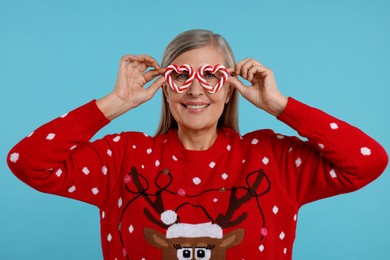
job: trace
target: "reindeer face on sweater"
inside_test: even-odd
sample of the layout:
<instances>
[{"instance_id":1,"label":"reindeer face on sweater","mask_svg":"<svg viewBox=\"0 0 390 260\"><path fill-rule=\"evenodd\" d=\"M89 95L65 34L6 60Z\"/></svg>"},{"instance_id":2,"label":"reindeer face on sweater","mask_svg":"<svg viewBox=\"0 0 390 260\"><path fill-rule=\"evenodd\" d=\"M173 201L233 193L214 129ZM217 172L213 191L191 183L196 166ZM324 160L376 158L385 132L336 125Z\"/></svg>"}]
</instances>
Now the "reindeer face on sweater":
<instances>
[{"instance_id":1,"label":"reindeer face on sweater","mask_svg":"<svg viewBox=\"0 0 390 260\"><path fill-rule=\"evenodd\" d=\"M146 240L153 246L162 250L162 259L176 259L180 260L189 259L200 259L204 260L215 259L226 259L226 250L240 244L244 236L244 229L238 229L228 233L221 238L203 237L196 237L188 238L190 237L168 238L158 231L145 227L144 232ZM196 228L195 224L192 228Z\"/></svg>"}]
</instances>

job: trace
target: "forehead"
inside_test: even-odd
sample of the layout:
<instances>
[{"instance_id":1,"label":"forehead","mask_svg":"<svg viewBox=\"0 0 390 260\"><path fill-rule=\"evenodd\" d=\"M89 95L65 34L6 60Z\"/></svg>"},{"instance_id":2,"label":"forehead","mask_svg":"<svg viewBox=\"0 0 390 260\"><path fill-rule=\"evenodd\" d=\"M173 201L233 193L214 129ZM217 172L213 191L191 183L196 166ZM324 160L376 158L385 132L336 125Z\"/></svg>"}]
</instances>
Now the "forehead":
<instances>
[{"instance_id":1,"label":"forehead","mask_svg":"<svg viewBox=\"0 0 390 260\"><path fill-rule=\"evenodd\" d=\"M196 68L200 67L205 64L215 65L217 64L221 64L226 66L225 62L225 58L221 51L217 50L215 47L211 46L207 46L200 48L191 50L184 53L180 55L171 62L174 64L180 65L184 64L188 64L193 67Z\"/></svg>"}]
</instances>

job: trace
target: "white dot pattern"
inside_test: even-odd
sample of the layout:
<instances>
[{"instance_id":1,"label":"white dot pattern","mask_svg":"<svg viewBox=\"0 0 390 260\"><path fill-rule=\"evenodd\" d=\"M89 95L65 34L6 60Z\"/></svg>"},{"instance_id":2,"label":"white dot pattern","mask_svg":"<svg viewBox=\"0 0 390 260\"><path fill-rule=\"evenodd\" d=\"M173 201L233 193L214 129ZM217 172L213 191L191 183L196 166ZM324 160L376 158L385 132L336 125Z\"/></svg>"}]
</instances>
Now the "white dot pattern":
<instances>
[{"instance_id":1,"label":"white dot pattern","mask_svg":"<svg viewBox=\"0 0 390 260\"><path fill-rule=\"evenodd\" d=\"M12 163L16 163L19 159L19 153L15 152L10 155L10 160Z\"/></svg>"},{"instance_id":2,"label":"white dot pattern","mask_svg":"<svg viewBox=\"0 0 390 260\"><path fill-rule=\"evenodd\" d=\"M297 167L301 166L302 162L302 160L298 157L295 161L295 166Z\"/></svg>"},{"instance_id":3,"label":"white dot pattern","mask_svg":"<svg viewBox=\"0 0 390 260\"><path fill-rule=\"evenodd\" d=\"M54 139L56 135L53 133L49 133L46 138L48 140L53 140Z\"/></svg>"},{"instance_id":4,"label":"white dot pattern","mask_svg":"<svg viewBox=\"0 0 390 260\"><path fill-rule=\"evenodd\" d=\"M362 155L367 156L371 155L371 150L370 149L366 147L362 147L361 150L360 149Z\"/></svg>"},{"instance_id":5,"label":"white dot pattern","mask_svg":"<svg viewBox=\"0 0 390 260\"><path fill-rule=\"evenodd\" d=\"M199 177L195 177L193 178L193 182L195 185L199 185L201 183L201 179Z\"/></svg>"},{"instance_id":6,"label":"white dot pattern","mask_svg":"<svg viewBox=\"0 0 390 260\"><path fill-rule=\"evenodd\" d=\"M82 172L86 175L88 175L90 172L88 168L89 167L83 167Z\"/></svg>"},{"instance_id":7,"label":"white dot pattern","mask_svg":"<svg viewBox=\"0 0 390 260\"><path fill-rule=\"evenodd\" d=\"M76 189L76 186L72 185L74 186L71 186L68 190L69 193L73 193Z\"/></svg>"},{"instance_id":8,"label":"white dot pattern","mask_svg":"<svg viewBox=\"0 0 390 260\"><path fill-rule=\"evenodd\" d=\"M102 171L103 175L107 175L108 170L107 166L102 166Z\"/></svg>"},{"instance_id":9,"label":"white dot pattern","mask_svg":"<svg viewBox=\"0 0 390 260\"><path fill-rule=\"evenodd\" d=\"M265 156L262 160L263 164L266 165L269 163L269 159L266 157Z\"/></svg>"},{"instance_id":10,"label":"white dot pattern","mask_svg":"<svg viewBox=\"0 0 390 260\"><path fill-rule=\"evenodd\" d=\"M62 171L61 169L58 169L55 173L56 176L59 177L61 176L63 172Z\"/></svg>"},{"instance_id":11,"label":"white dot pattern","mask_svg":"<svg viewBox=\"0 0 390 260\"><path fill-rule=\"evenodd\" d=\"M338 123L333 123L335 122L331 123L330 124L330 128L334 130L338 129L339 128L337 124Z\"/></svg>"},{"instance_id":12,"label":"white dot pattern","mask_svg":"<svg viewBox=\"0 0 390 260\"><path fill-rule=\"evenodd\" d=\"M210 162L209 166L210 168L214 168L216 164L216 163L212 161L213 162Z\"/></svg>"}]
</instances>

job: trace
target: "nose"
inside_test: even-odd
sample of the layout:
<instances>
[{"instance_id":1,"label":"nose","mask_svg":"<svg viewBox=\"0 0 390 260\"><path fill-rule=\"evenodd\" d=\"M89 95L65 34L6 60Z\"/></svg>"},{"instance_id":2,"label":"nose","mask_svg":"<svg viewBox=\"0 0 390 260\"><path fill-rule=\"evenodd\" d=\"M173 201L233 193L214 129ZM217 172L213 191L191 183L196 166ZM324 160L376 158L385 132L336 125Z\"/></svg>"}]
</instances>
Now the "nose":
<instances>
[{"instance_id":1,"label":"nose","mask_svg":"<svg viewBox=\"0 0 390 260\"><path fill-rule=\"evenodd\" d=\"M190 86L189 86L187 90L187 94L195 97L198 96L203 95L204 93L204 89L200 83L197 77L195 77L193 81Z\"/></svg>"}]
</instances>

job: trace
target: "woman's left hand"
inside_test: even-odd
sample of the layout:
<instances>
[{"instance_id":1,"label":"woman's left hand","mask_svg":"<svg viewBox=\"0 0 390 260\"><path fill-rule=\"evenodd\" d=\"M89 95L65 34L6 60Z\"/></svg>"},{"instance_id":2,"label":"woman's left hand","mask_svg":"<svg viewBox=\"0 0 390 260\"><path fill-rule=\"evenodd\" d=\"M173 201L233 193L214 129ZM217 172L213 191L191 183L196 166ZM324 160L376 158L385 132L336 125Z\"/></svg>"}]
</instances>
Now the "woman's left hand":
<instances>
[{"instance_id":1,"label":"woman's left hand","mask_svg":"<svg viewBox=\"0 0 390 260\"><path fill-rule=\"evenodd\" d=\"M283 112L287 104L287 97L280 93L277 87L273 72L254 59L247 58L241 61L233 68L228 69L228 74L235 74L235 76L228 77L227 82L234 86L241 94L245 98L257 107L275 116L280 116ZM244 84L236 77L238 75L242 77L242 78L251 82L252 86L247 86Z\"/></svg>"}]
</instances>

